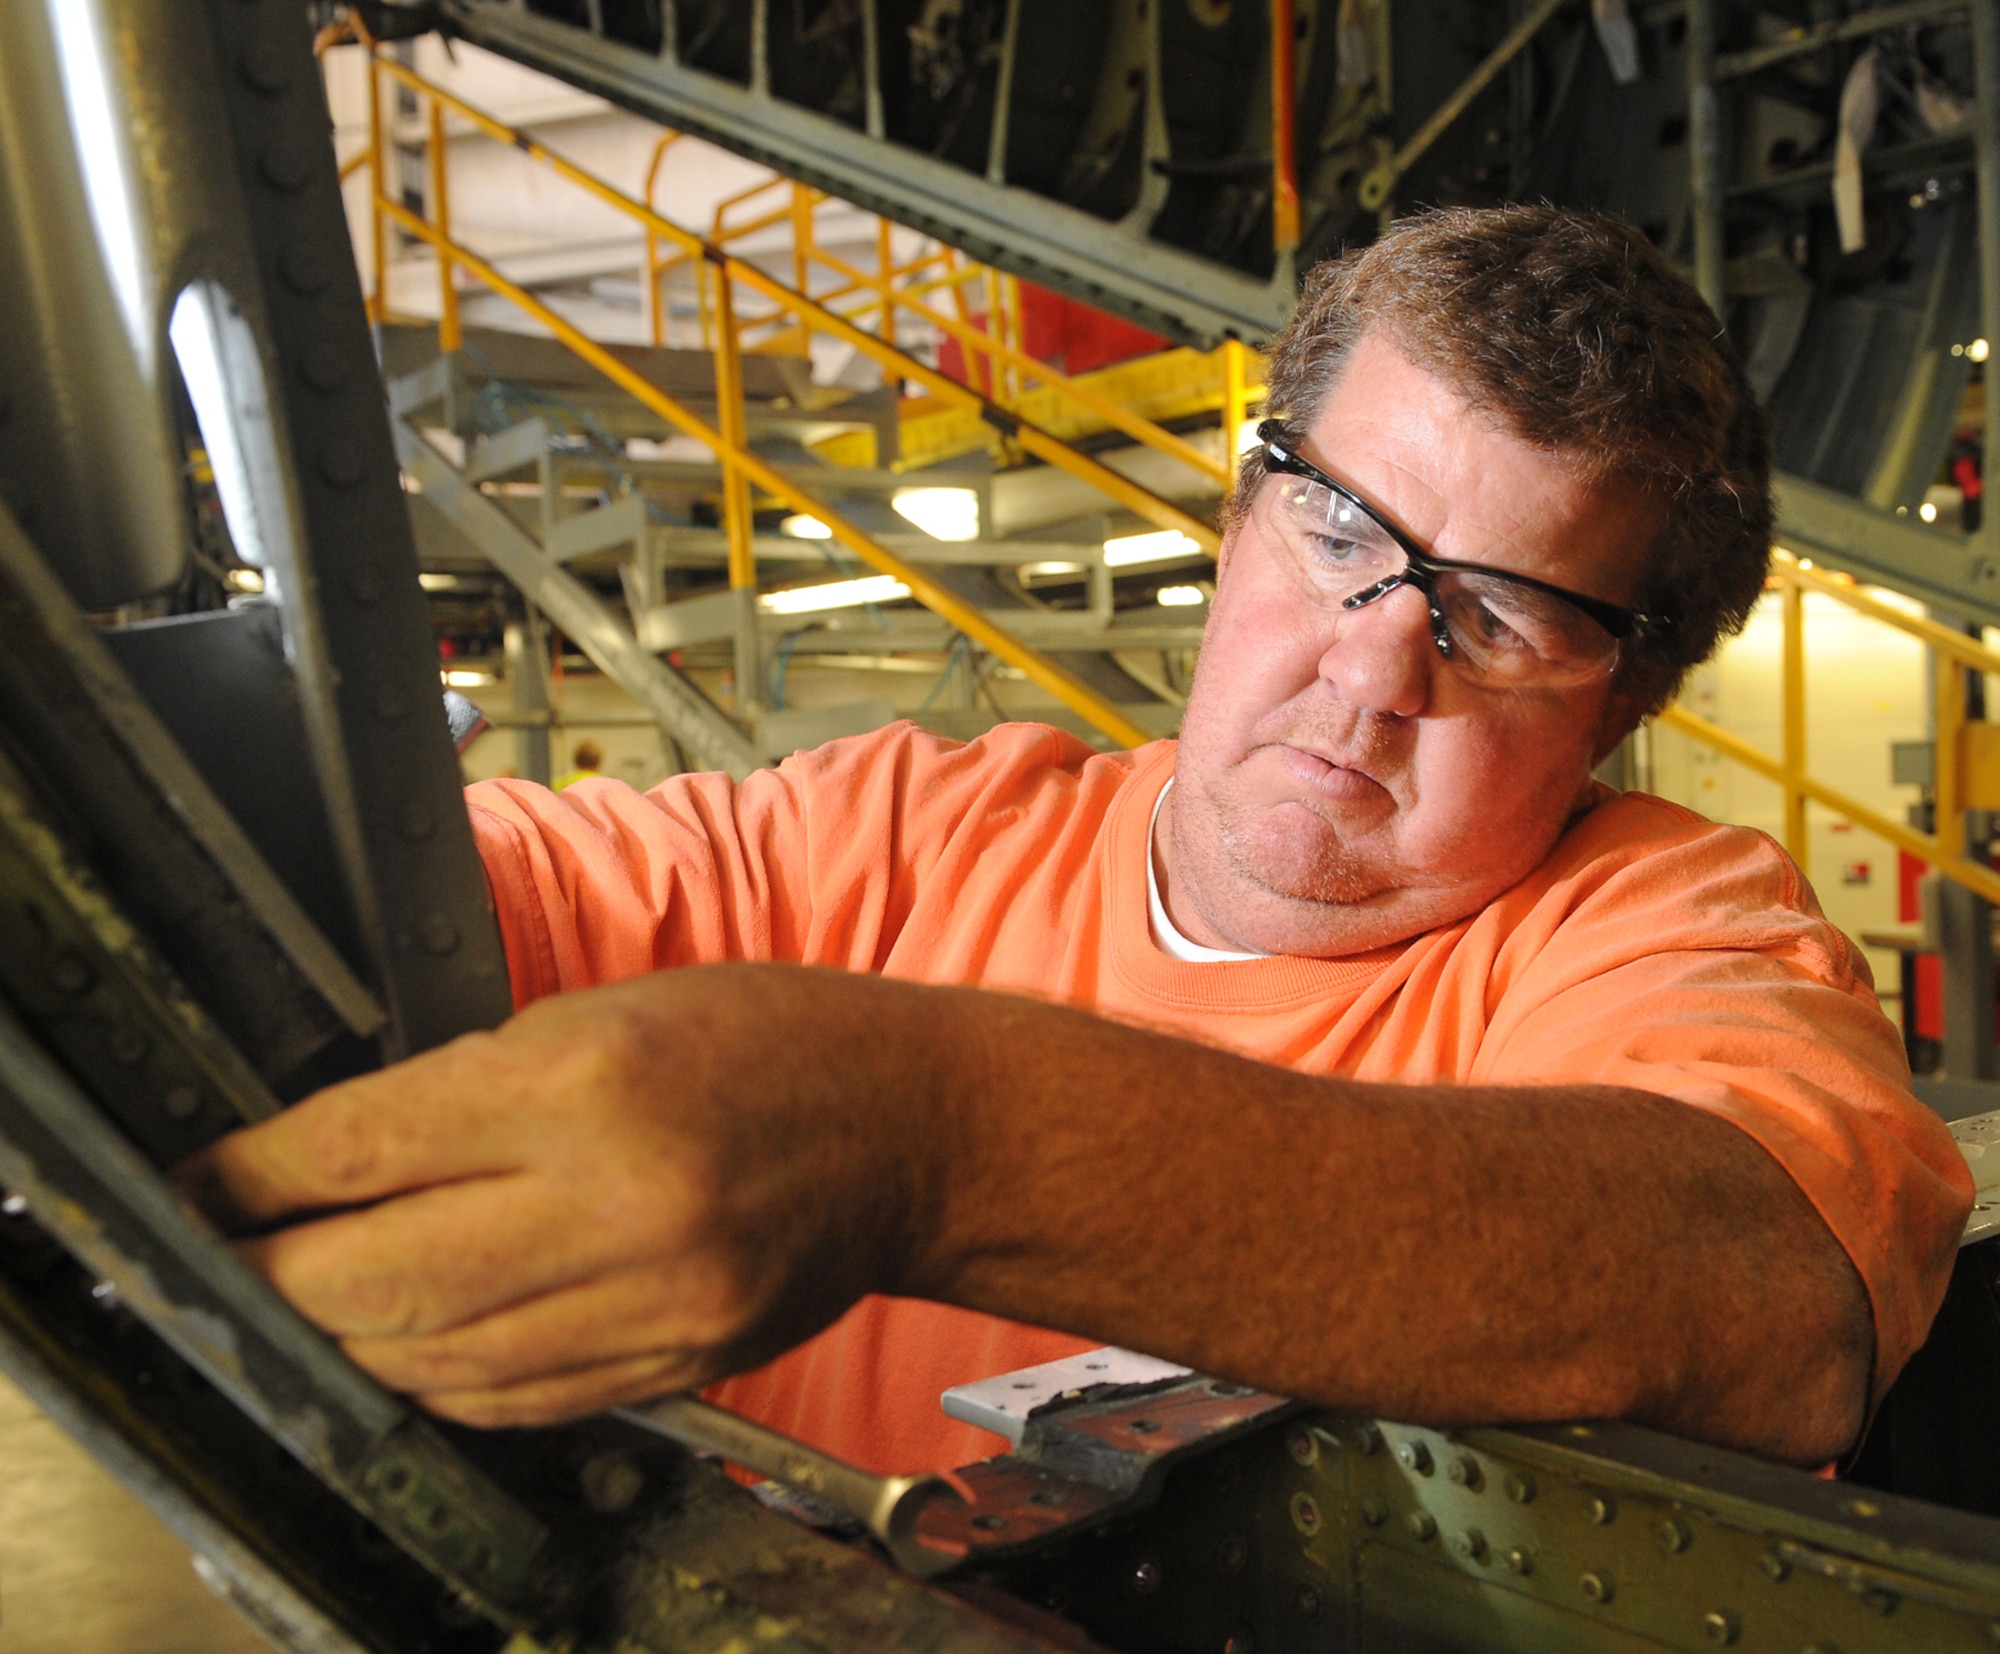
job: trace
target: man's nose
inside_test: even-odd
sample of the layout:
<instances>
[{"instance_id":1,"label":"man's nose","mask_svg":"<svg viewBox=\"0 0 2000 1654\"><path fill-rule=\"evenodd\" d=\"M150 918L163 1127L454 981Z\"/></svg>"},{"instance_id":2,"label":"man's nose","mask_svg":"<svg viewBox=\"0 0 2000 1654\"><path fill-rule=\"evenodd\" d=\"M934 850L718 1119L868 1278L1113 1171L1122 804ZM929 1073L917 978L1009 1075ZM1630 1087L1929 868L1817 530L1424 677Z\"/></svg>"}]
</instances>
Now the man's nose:
<instances>
[{"instance_id":1,"label":"man's nose","mask_svg":"<svg viewBox=\"0 0 2000 1654\"><path fill-rule=\"evenodd\" d=\"M1357 608L1340 611L1334 639L1321 658L1319 672L1349 703L1383 715L1412 716L1423 710L1440 656L1433 637L1428 598L1413 585L1402 585Z\"/></svg>"}]
</instances>

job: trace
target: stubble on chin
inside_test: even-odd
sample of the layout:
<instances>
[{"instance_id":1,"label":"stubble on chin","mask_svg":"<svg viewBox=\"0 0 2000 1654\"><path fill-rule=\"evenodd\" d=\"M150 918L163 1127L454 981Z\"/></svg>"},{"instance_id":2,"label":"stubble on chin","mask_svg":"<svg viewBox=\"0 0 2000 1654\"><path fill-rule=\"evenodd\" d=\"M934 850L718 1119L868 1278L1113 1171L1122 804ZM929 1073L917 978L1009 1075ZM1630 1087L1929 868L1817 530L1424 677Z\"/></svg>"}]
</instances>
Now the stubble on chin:
<instances>
[{"instance_id":1,"label":"stubble on chin","mask_svg":"<svg viewBox=\"0 0 2000 1654\"><path fill-rule=\"evenodd\" d=\"M1276 897L1321 907L1351 906L1383 892L1391 883L1378 863L1343 843L1337 828L1305 804L1296 804L1292 811L1309 819L1280 823L1268 812L1246 819L1239 812L1226 809L1217 812L1217 833L1223 855L1235 876Z\"/></svg>"}]
</instances>

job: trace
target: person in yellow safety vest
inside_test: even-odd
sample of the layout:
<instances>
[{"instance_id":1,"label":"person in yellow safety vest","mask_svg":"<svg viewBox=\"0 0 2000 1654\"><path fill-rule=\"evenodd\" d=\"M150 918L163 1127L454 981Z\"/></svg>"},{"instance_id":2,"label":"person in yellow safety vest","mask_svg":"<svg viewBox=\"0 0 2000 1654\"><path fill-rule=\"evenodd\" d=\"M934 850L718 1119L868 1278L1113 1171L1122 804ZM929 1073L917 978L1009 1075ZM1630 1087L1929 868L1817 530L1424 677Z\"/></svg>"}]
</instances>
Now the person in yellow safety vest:
<instances>
[{"instance_id":1,"label":"person in yellow safety vest","mask_svg":"<svg viewBox=\"0 0 2000 1654\"><path fill-rule=\"evenodd\" d=\"M581 780L601 775L605 756L599 743L592 739L586 738L575 746L572 752L572 768L555 781L554 788L559 791Z\"/></svg>"}]
</instances>

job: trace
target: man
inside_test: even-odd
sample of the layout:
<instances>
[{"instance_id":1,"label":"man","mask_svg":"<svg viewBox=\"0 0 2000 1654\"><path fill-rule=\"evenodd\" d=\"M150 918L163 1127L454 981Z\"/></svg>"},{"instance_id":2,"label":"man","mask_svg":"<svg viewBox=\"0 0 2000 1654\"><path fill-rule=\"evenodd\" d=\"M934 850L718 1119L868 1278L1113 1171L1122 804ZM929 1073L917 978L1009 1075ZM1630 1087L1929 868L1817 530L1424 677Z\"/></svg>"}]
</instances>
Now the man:
<instances>
[{"instance_id":1,"label":"man","mask_svg":"<svg viewBox=\"0 0 2000 1654\"><path fill-rule=\"evenodd\" d=\"M691 1386L874 1468L907 1470L990 1452L992 1439L936 1415L938 1389L1107 1341L1306 1398L1434 1423L1616 1414L1806 1465L1843 1453L1934 1313L1970 1198L1963 1162L1919 1104L1860 962L1768 839L1591 782L1590 770L1748 610L1761 586L1769 529L1764 424L1707 310L1629 227L1547 208L1407 219L1367 252L1316 272L1272 361L1268 436L1232 502L1204 653L1180 741L1109 757L1024 725L961 748L902 727L802 755L743 784L683 777L644 797L604 782L553 796L513 783L473 793L522 1014L504 1028L330 1091L202 1156L187 1176L211 1211L243 1233L250 1256L366 1368L445 1415L488 1425L554 1419Z\"/></svg>"}]
</instances>

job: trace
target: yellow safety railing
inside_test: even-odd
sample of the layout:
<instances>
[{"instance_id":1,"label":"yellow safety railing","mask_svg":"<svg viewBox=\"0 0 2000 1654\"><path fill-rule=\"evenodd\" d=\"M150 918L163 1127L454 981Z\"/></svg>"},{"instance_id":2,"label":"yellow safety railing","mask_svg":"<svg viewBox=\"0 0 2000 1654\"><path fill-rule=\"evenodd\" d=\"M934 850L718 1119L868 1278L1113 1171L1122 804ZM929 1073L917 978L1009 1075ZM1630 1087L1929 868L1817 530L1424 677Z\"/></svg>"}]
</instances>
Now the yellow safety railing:
<instances>
[{"instance_id":1,"label":"yellow safety railing","mask_svg":"<svg viewBox=\"0 0 2000 1654\"><path fill-rule=\"evenodd\" d=\"M1907 852L1990 901L2000 903L2000 872L1967 856L1966 810L2000 808L1999 725L1966 720L1967 672L2000 673L2000 655L1973 638L1880 601L1846 579L1818 571L1782 548L1773 553L1772 577L1778 585L1781 607L1782 752L1776 758L1678 704L1667 709L1657 719L1776 783L1785 795L1785 846L1802 868L1807 867L1806 804L1816 802ZM1923 642L1934 658L1934 832L1925 833L1878 811L1809 775L1806 738L1804 594L1820 593Z\"/></svg>"},{"instance_id":2,"label":"yellow safety railing","mask_svg":"<svg viewBox=\"0 0 2000 1654\"><path fill-rule=\"evenodd\" d=\"M808 325L848 340L938 393L975 394L637 201L392 59L371 52L370 94L375 244L378 248L371 314L380 320L386 311L386 225L392 222L435 249L443 291L440 303L456 325L456 268L514 303L627 394L715 453L724 475L724 514L732 589L754 589L756 577L751 538L751 486L826 525L832 537L869 566L902 582L920 603L993 655L1011 665L1109 737L1131 748L1152 738L1110 703L1045 656L1021 642L931 576L884 547L838 511L758 456L746 443L735 297L738 288L753 290ZM451 238L447 194L434 183L431 208L444 214L436 224L385 193L379 85L384 72L429 99L437 173L445 167L442 116L448 108L489 135L515 146L711 267L715 293L718 429L631 369L479 254ZM1023 446L1084 478L1163 527L1201 531L1213 545L1214 530L1094 461L1022 426L1016 434Z\"/></svg>"}]
</instances>

